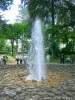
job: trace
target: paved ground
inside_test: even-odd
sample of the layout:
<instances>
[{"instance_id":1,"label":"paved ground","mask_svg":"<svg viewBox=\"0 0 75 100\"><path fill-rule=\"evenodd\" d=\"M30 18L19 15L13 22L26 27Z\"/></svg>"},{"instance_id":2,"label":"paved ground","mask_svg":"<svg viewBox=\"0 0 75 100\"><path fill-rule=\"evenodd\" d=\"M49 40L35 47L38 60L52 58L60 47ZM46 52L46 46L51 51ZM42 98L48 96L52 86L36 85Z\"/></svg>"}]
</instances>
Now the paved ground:
<instances>
[{"instance_id":1,"label":"paved ground","mask_svg":"<svg viewBox=\"0 0 75 100\"><path fill-rule=\"evenodd\" d=\"M63 67L59 67L60 66L56 67L52 67L48 68L47 74L48 78L48 81L44 82L38 82L30 81L26 81L25 79L27 75L28 74L26 69L21 67L12 67L5 69L5 68L0 70L0 100L75 100L75 67L73 66L74 67L70 66L72 67L68 66L70 67L65 66L65 68Z\"/></svg>"}]
</instances>

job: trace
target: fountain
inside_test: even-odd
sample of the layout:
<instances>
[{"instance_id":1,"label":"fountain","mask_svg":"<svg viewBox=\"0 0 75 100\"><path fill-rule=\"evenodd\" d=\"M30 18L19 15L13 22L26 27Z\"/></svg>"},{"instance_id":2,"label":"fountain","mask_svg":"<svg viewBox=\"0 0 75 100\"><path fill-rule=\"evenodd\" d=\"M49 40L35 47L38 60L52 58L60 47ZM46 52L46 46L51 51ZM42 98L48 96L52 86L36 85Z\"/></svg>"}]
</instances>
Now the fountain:
<instances>
[{"instance_id":1,"label":"fountain","mask_svg":"<svg viewBox=\"0 0 75 100\"><path fill-rule=\"evenodd\" d=\"M42 28L42 23L40 19L36 18L36 19L33 24L32 28L32 32L31 39L32 40L28 56L28 60L27 63L28 61L28 65L29 75L27 76L27 80L32 80L41 81L46 79L46 71L45 66L44 51L44 42Z\"/></svg>"}]
</instances>

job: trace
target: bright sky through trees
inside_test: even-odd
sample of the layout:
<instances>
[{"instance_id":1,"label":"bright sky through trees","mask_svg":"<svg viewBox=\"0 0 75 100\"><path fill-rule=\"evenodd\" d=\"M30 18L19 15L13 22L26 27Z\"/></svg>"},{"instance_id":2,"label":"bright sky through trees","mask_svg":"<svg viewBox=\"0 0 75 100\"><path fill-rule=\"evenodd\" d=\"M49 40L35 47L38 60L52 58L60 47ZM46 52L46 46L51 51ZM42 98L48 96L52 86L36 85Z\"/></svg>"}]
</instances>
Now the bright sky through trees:
<instances>
[{"instance_id":1,"label":"bright sky through trees","mask_svg":"<svg viewBox=\"0 0 75 100\"><path fill-rule=\"evenodd\" d=\"M20 6L21 2L20 0L14 0L14 2L10 9L3 12L4 11L0 11L4 16L4 19L9 20L9 23L14 23L17 15L18 15L18 6L19 4Z\"/></svg>"}]
</instances>

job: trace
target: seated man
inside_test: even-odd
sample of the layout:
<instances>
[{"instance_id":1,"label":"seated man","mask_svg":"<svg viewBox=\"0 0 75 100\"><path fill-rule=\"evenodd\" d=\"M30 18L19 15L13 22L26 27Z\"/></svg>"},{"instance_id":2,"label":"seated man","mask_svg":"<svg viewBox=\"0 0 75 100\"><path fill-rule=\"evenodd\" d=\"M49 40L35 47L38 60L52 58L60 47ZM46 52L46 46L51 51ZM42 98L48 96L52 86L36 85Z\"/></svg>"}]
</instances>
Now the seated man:
<instances>
[{"instance_id":1,"label":"seated man","mask_svg":"<svg viewBox=\"0 0 75 100\"><path fill-rule=\"evenodd\" d=\"M70 62L70 57L67 57L66 60L68 62Z\"/></svg>"}]
</instances>

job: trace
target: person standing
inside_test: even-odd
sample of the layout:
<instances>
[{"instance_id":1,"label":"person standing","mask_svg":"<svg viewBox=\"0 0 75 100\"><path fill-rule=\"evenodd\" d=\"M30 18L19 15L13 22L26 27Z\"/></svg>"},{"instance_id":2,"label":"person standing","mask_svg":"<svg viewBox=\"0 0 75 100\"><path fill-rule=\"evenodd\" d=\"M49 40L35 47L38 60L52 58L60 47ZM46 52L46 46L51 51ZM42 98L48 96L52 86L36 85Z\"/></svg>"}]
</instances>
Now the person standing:
<instances>
[{"instance_id":1,"label":"person standing","mask_svg":"<svg viewBox=\"0 0 75 100\"><path fill-rule=\"evenodd\" d=\"M59 62L64 64L64 54L61 54L60 60L61 61Z\"/></svg>"},{"instance_id":2,"label":"person standing","mask_svg":"<svg viewBox=\"0 0 75 100\"><path fill-rule=\"evenodd\" d=\"M20 56L20 64L22 64L23 60L23 56L21 54Z\"/></svg>"},{"instance_id":3,"label":"person standing","mask_svg":"<svg viewBox=\"0 0 75 100\"><path fill-rule=\"evenodd\" d=\"M47 63L51 62L50 61L50 57L49 53L46 57Z\"/></svg>"},{"instance_id":4,"label":"person standing","mask_svg":"<svg viewBox=\"0 0 75 100\"><path fill-rule=\"evenodd\" d=\"M25 67L27 64L27 56L25 55L23 57Z\"/></svg>"},{"instance_id":5,"label":"person standing","mask_svg":"<svg viewBox=\"0 0 75 100\"><path fill-rule=\"evenodd\" d=\"M3 62L5 66L8 58L7 56L3 56Z\"/></svg>"},{"instance_id":6,"label":"person standing","mask_svg":"<svg viewBox=\"0 0 75 100\"><path fill-rule=\"evenodd\" d=\"M19 63L19 55L17 55L16 58L17 66Z\"/></svg>"}]
</instances>

